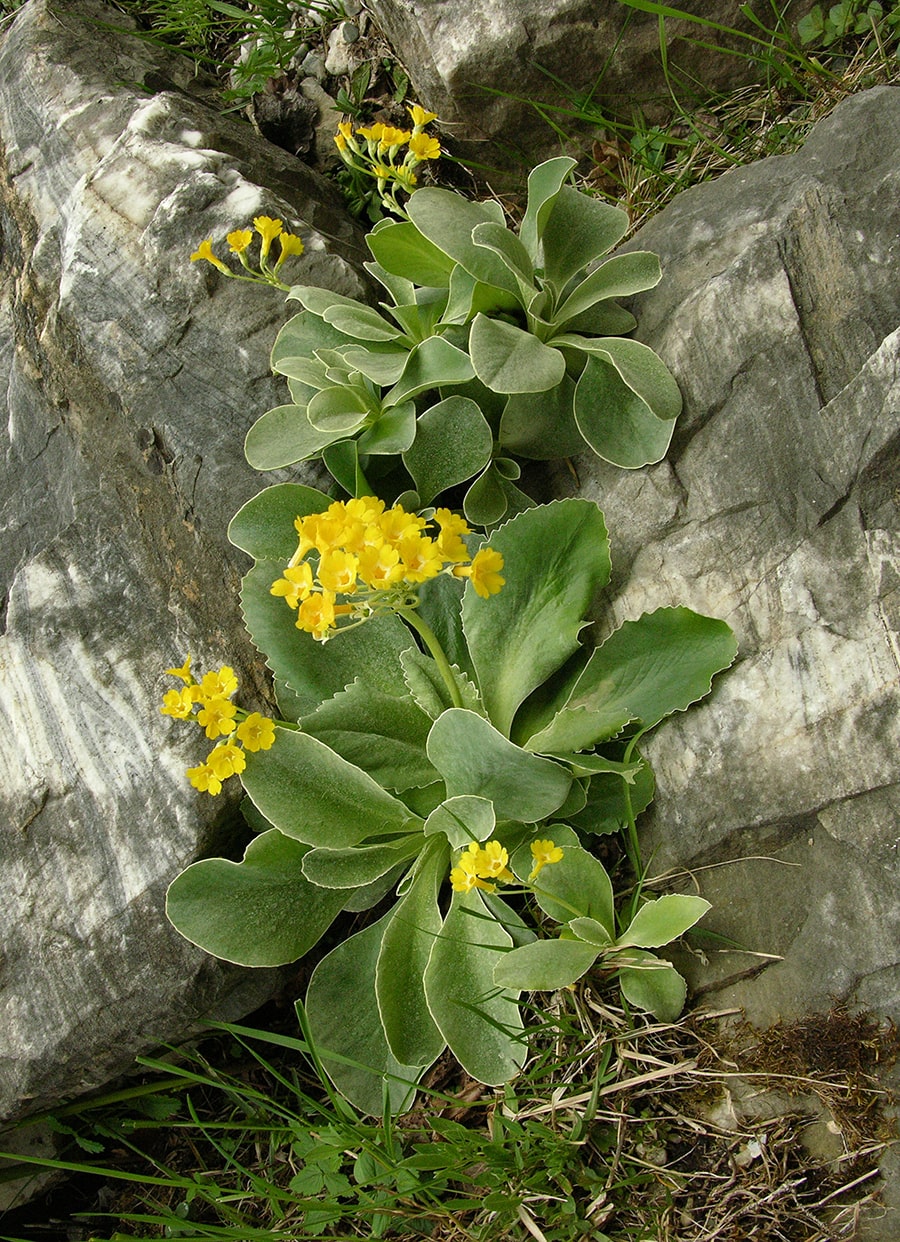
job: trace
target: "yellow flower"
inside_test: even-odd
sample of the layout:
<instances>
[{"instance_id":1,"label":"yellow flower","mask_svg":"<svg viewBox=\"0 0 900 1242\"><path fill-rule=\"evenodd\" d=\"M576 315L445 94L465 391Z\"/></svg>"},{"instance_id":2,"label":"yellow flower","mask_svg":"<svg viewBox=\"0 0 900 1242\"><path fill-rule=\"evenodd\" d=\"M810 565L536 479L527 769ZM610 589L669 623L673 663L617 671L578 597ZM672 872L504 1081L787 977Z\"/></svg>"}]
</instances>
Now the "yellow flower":
<instances>
[{"instance_id":1,"label":"yellow flower","mask_svg":"<svg viewBox=\"0 0 900 1242\"><path fill-rule=\"evenodd\" d=\"M435 541L442 559L451 562L460 562L468 560L469 556L468 549L460 536L472 533L465 519L454 514L449 509L440 508L435 511L434 518L439 527L439 533Z\"/></svg>"},{"instance_id":2,"label":"yellow flower","mask_svg":"<svg viewBox=\"0 0 900 1242\"><path fill-rule=\"evenodd\" d=\"M211 740L234 731L235 727L235 722L233 718L236 712L236 706L229 699L221 697L206 700L197 715L197 722L205 729L206 735Z\"/></svg>"},{"instance_id":3,"label":"yellow flower","mask_svg":"<svg viewBox=\"0 0 900 1242\"><path fill-rule=\"evenodd\" d=\"M222 666L219 670L207 672L204 677L196 693L197 700L201 702L222 697L227 698L237 690L238 682L233 670L230 666Z\"/></svg>"},{"instance_id":4,"label":"yellow flower","mask_svg":"<svg viewBox=\"0 0 900 1242\"><path fill-rule=\"evenodd\" d=\"M396 147L402 145L410 140L411 136L410 132L393 127L387 126L383 126L379 146L381 151L385 151L392 147Z\"/></svg>"},{"instance_id":5,"label":"yellow flower","mask_svg":"<svg viewBox=\"0 0 900 1242\"><path fill-rule=\"evenodd\" d=\"M460 565L453 568L453 574L458 577L469 577L477 594L483 599L499 591L506 581L499 572L504 564L502 554L486 546L478 551L469 566Z\"/></svg>"},{"instance_id":6,"label":"yellow flower","mask_svg":"<svg viewBox=\"0 0 900 1242\"><path fill-rule=\"evenodd\" d=\"M226 240L232 253L239 254L246 250L251 244L253 237L253 233L251 229L234 230L226 236Z\"/></svg>"},{"instance_id":7,"label":"yellow flower","mask_svg":"<svg viewBox=\"0 0 900 1242\"><path fill-rule=\"evenodd\" d=\"M266 216L254 217L253 224L261 239L260 248L260 259L265 259L268 255L272 243L282 232L283 225L281 219L273 219Z\"/></svg>"},{"instance_id":8,"label":"yellow flower","mask_svg":"<svg viewBox=\"0 0 900 1242\"><path fill-rule=\"evenodd\" d=\"M232 742L217 745L207 757L207 765L217 780L222 781L233 775L238 774L246 768L246 760L244 751Z\"/></svg>"},{"instance_id":9,"label":"yellow flower","mask_svg":"<svg viewBox=\"0 0 900 1242\"><path fill-rule=\"evenodd\" d=\"M331 592L345 594L354 593L357 588L357 579L358 557L339 549L332 549L322 555L318 570L318 578L321 585Z\"/></svg>"},{"instance_id":10,"label":"yellow flower","mask_svg":"<svg viewBox=\"0 0 900 1242\"><path fill-rule=\"evenodd\" d=\"M271 748L275 740L275 726L272 720L254 712L249 715L237 728L236 735L238 739L248 751L255 752Z\"/></svg>"},{"instance_id":11,"label":"yellow flower","mask_svg":"<svg viewBox=\"0 0 900 1242\"><path fill-rule=\"evenodd\" d=\"M285 568L284 577L277 580L270 589L270 593L277 597L281 595L292 609L296 609L301 601L309 595L313 588L313 577L311 567L306 561L298 565Z\"/></svg>"},{"instance_id":12,"label":"yellow flower","mask_svg":"<svg viewBox=\"0 0 900 1242\"><path fill-rule=\"evenodd\" d=\"M279 235L280 253L275 266L277 271L288 256L294 255L298 256L303 254L305 248L302 240L299 236L286 232Z\"/></svg>"},{"instance_id":13,"label":"yellow flower","mask_svg":"<svg viewBox=\"0 0 900 1242\"><path fill-rule=\"evenodd\" d=\"M407 110L413 122L414 127L418 130L437 118L437 114L427 111L417 104L407 106Z\"/></svg>"},{"instance_id":14,"label":"yellow flower","mask_svg":"<svg viewBox=\"0 0 900 1242\"><path fill-rule=\"evenodd\" d=\"M163 700L163 705L160 710L162 714L168 715L176 719L186 719L191 716L195 700L191 686L185 686L180 689L173 689L165 693Z\"/></svg>"},{"instance_id":15,"label":"yellow flower","mask_svg":"<svg viewBox=\"0 0 900 1242\"><path fill-rule=\"evenodd\" d=\"M358 127L356 133L358 137L361 137L368 142L375 142L380 141L385 128L383 124L379 122L367 127Z\"/></svg>"},{"instance_id":16,"label":"yellow flower","mask_svg":"<svg viewBox=\"0 0 900 1242\"><path fill-rule=\"evenodd\" d=\"M358 560L358 573L363 582L372 589L385 589L403 579L403 568L398 550L383 542L377 546L367 546L361 549Z\"/></svg>"},{"instance_id":17,"label":"yellow flower","mask_svg":"<svg viewBox=\"0 0 900 1242\"><path fill-rule=\"evenodd\" d=\"M427 536L416 533L404 535L400 541L398 549L403 566L403 578L412 583L420 583L437 576L442 571L443 563L435 543Z\"/></svg>"},{"instance_id":18,"label":"yellow flower","mask_svg":"<svg viewBox=\"0 0 900 1242\"><path fill-rule=\"evenodd\" d=\"M533 881L545 865L557 863L563 858L563 850L550 839L532 841L530 848L535 865L528 877L529 881Z\"/></svg>"},{"instance_id":19,"label":"yellow flower","mask_svg":"<svg viewBox=\"0 0 900 1242\"><path fill-rule=\"evenodd\" d=\"M512 874L508 869L508 853L498 840L491 840L479 849L476 859L478 874L484 878L488 877L510 881L515 880Z\"/></svg>"},{"instance_id":20,"label":"yellow flower","mask_svg":"<svg viewBox=\"0 0 900 1242\"><path fill-rule=\"evenodd\" d=\"M335 619L334 604L334 598L331 592L327 591L311 593L299 606L296 627L312 634L314 638L323 638L329 629L333 628Z\"/></svg>"},{"instance_id":21,"label":"yellow flower","mask_svg":"<svg viewBox=\"0 0 900 1242\"><path fill-rule=\"evenodd\" d=\"M206 792L215 797L221 792L222 782L207 762L192 768L188 769L186 773L192 785L201 792Z\"/></svg>"},{"instance_id":22,"label":"yellow flower","mask_svg":"<svg viewBox=\"0 0 900 1242\"><path fill-rule=\"evenodd\" d=\"M166 670L167 674L174 676L180 679L187 685L193 684L193 678L190 672L191 658L189 653L184 663L180 668L170 668Z\"/></svg>"},{"instance_id":23,"label":"yellow flower","mask_svg":"<svg viewBox=\"0 0 900 1242\"><path fill-rule=\"evenodd\" d=\"M195 262L200 260L204 260L209 262L224 274L228 275L232 274L229 268L212 252L212 240L211 238L204 241L199 245L197 250L190 256L190 262Z\"/></svg>"},{"instance_id":24,"label":"yellow flower","mask_svg":"<svg viewBox=\"0 0 900 1242\"><path fill-rule=\"evenodd\" d=\"M439 140L435 137L422 133L413 135L409 141L409 150L419 161L439 159L441 152Z\"/></svg>"}]
</instances>

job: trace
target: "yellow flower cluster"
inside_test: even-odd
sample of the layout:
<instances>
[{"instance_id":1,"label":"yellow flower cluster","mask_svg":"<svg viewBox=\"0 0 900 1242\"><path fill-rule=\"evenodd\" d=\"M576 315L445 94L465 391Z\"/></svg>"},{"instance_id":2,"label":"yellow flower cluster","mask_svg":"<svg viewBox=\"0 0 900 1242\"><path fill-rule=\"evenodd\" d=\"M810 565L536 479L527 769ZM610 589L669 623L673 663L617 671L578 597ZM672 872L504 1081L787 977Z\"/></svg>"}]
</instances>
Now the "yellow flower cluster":
<instances>
[{"instance_id":1,"label":"yellow flower cluster","mask_svg":"<svg viewBox=\"0 0 900 1242\"><path fill-rule=\"evenodd\" d=\"M471 532L464 519L445 509L436 509L433 520L438 530L432 536L424 533L429 521L396 505L389 509L375 496L334 502L326 511L295 519L299 545L283 575L271 586L271 594L282 597L298 613L296 627L323 641L336 629L362 622L379 610L415 607L415 587L443 573L471 580L474 590L485 599L503 586L501 553L484 546L471 558L462 536Z\"/></svg>"},{"instance_id":2,"label":"yellow flower cluster","mask_svg":"<svg viewBox=\"0 0 900 1242\"><path fill-rule=\"evenodd\" d=\"M508 852L498 840L491 840L482 845L475 842L470 843L460 856L450 873L450 882L454 891L466 893L477 887L492 893L496 891L496 882L515 882L515 877L508 869ZM541 869L546 865L558 862L563 858L563 850L551 840L535 840L530 847L535 866L529 876L529 882L533 881Z\"/></svg>"},{"instance_id":3,"label":"yellow flower cluster","mask_svg":"<svg viewBox=\"0 0 900 1242\"><path fill-rule=\"evenodd\" d=\"M238 683L232 668L228 666L206 673L201 682L196 681L190 671L191 656L188 656L183 666L166 670L168 674L177 678L184 684L165 693L161 713L177 719L192 719L203 729L210 741L220 737L230 739L216 744L203 764L187 770L187 775L196 789L216 795L221 791L223 780L244 770L246 764L245 751L255 752L269 749L275 741L275 723L256 712L247 714L237 707L231 696L237 691Z\"/></svg>"},{"instance_id":4,"label":"yellow flower cluster","mask_svg":"<svg viewBox=\"0 0 900 1242\"><path fill-rule=\"evenodd\" d=\"M411 194L418 183L414 169L422 162L439 159L441 152L439 139L423 131L427 125L436 118L436 113L427 112L417 104L407 108L413 123L412 131L379 123L354 128L351 121L340 122L335 140L342 159L350 170L376 180L378 196L388 209L401 215L405 214L396 198L397 189Z\"/></svg>"},{"instance_id":5,"label":"yellow flower cluster","mask_svg":"<svg viewBox=\"0 0 900 1242\"><path fill-rule=\"evenodd\" d=\"M269 284L286 291L291 287L283 283L278 274L285 260L292 255L303 255L304 245L300 237L284 230L282 220L260 215L253 220L254 229L248 228L235 230L228 234L226 240L231 254L236 255L247 274L243 275L234 271L213 252L211 238L203 241L190 257L191 262L204 260L210 263L225 276L257 283ZM254 239L254 231L259 238L259 263L257 268L251 267L248 251ZM277 238L280 252L273 266L270 260L270 251Z\"/></svg>"}]
</instances>

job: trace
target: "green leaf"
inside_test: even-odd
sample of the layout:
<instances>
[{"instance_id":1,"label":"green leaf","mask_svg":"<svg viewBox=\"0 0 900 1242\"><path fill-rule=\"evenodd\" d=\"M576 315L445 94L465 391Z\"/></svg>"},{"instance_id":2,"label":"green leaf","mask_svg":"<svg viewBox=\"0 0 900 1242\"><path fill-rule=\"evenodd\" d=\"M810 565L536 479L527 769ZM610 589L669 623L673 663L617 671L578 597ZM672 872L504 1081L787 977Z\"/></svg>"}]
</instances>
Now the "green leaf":
<instances>
[{"instance_id":1,"label":"green leaf","mask_svg":"<svg viewBox=\"0 0 900 1242\"><path fill-rule=\"evenodd\" d=\"M168 888L166 914L181 936L219 958L245 966L278 966L300 959L318 941L341 909L344 897L312 885L301 871L307 848L273 828L251 841L240 864L220 858L204 859L189 866Z\"/></svg>"},{"instance_id":2,"label":"green leaf","mask_svg":"<svg viewBox=\"0 0 900 1242\"><path fill-rule=\"evenodd\" d=\"M409 1107L414 1097L416 1084L425 1066L401 1065L390 1052L380 1019L375 992L376 968L384 933L395 912L391 911L382 919L342 942L319 963L312 975L306 999L306 1016L317 1051L329 1076L340 1093L362 1112L380 1117L382 1113L384 1085L387 1084L390 1112L398 1113Z\"/></svg>"},{"instance_id":3,"label":"green leaf","mask_svg":"<svg viewBox=\"0 0 900 1242\"><path fill-rule=\"evenodd\" d=\"M448 850L442 842L434 842L426 849L410 889L397 906L385 930L376 968L376 995L379 1013L390 1050L399 1062L414 1064L430 1064L442 1053L446 1041L432 1018L425 996L424 976L436 938L441 932L442 919L438 903L440 885L447 875Z\"/></svg>"},{"instance_id":4,"label":"green leaf","mask_svg":"<svg viewBox=\"0 0 900 1242\"><path fill-rule=\"evenodd\" d=\"M543 258L541 241L546 225L565 180L578 162L569 157L557 157L544 162L533 169L528 178L527 206L519 231L520 239L535 266L540 266Z\"/></svg>"},{"instance_id":5,"label":"green leaf","mask_svg":"<svg viewBox=\"0 0 900 1242\"><path fill-rule=\"evenodd\" d=\"M354 846L368 839L392 833L406 834L418 823L403 803L394 798L362 770L342 758L319 740L303 733L276 728L276 741L271 749L248 755L242 779L246 791L265 818L288 836L311 845L332 849Z\"/></svg>"},{"instance_id":6,"label":"green leaf","mask_svg":"<svg viewBox=\"0 0 900 1242\"><path fill-rule=\"evenodd\" d=\"M554 323L563 324L606 299L626 297L651 288L658 284L662 274L658 256L649 252L631 252L607 260L583 279L569 295L554 315Z\"/></svg>"},{"instance_id":7,"label":"green leaf","mask_svg":"<svg viewBox=\"0 0 900 1242\"><path fill-rule=\"evenodd\" d=\"M609 545L602 513L592 501L576 497L529 509L512 519L492 535L491 546L503 555L505 586L486 600L467 587L463 603L463 625L489 720L502 732L508 734L518 705L578 649L578 636L585 614L598 590L607 583L610 570Z\"/></svg>"},{"instance_id":8,"label":"green leaf","mask_svg":"<svg viewBox=\"0 0 900 1242\"><path fill-rule=\"evenodd\" d=\"M470 202L455 192L433 187L423 187L409 198L407 212L417 229L432 243L457 262L478 281L495 286L517 296L518 284L503 262L493 253L475 245L472 239L473 230L480 223L497 219L495 213L487 204Z\"/></svg>"},{"instance_id":9,"label":"green leaf","mask_svg":"<svg viewBox=\"0 0 900 1242\"><path fill-rule=\"evenodd\" d=\"M512 944L511 937L487 910L476 890L466 894L454 893L448 913L431 953L424 979L427 1002L435 1022L454 1055L471 1077L487 1085L499 1085L513 1077L525 1061L526 1047L522 1034L523 1026L517 1003L518 992L495 986L493 972L502 951Z\"/></svg>"},{"instance_id":10,"label":"green leaf","mask_svg":"<svg viewBox=\"0 0 900 1242\"><path fill-rule=\"evenodd\" d=\"M339 889L360 888L371 884L403 863L411 861L422 851L423 839L421 831L394 841L370 846L341 849L313 848L306 854L303 865L303 873L311 883L328 888Z\"/></svg>"},{"instance_id":11,"label":"green leaf","mask_svg":"<svg viewBox=\"0 0 900 1242\"><path fill-rule=\"evenodd\" d=\"M569 920L568 927L576 936L594 946L602 948L609 948L613 947L613 941L606 927L597 920L589 917L577 917Z\"/></svg>"},{"instance_id":12,"label":"green leaf","mask_svg":"<svg viewBox=\"0 0 900 1242\"><path fill-rule=\"evenodd\" d=\"M484 247L497 255L513 275L521 281L526 290L536 290L534 266L526 249L516 235L503 225L489 220L477 225L472 232L472 239L476 246Z\"/></svg>"},{"instance_id":13,"label":"green leaf","mask_svg":"<svg viewBox=\"0 0 900 1242\"><path fill-rule=\"evenodd\" d=\"M403 462L413 479L423 505L427 505L444 490L468 479L483 469L491 459L493 440L491 429L477 404L469 398L453 395L428 408L418 419L414 441L403 454Z\"/></svg>"},{"instance_id":14,"label":"green leaf","mask_svg":"<svg viewBox=\"0 0 900 1242\"><path fill-rule=\"evenodd\" d=\"M352 340L318 317L304 310L287 321L278 333L271 354L271 367L274 372L290 377L302 379L304 373L295 371L294 360L303 367L318 348L339 348Z\"/></svg>"},{"instance_id":15,"label":"green leaf","mask_svg":"<svg viewBox=\"0 0 900 1242\"><path fill-rule=\"evenodd\" d=\"M405 347L377 352L359 347L348 348L344 353L344 359L348 368L357 371L380 387L389 387L399 380L409 356L409 347Z\"/></svg>"},{"instance_id":16,"label":"green leaf","mask_svg":"<svg viewBox=\"0 0 900 1242\"><path fill-rule=\"evenodd\" d=\"M561 382L565 372L565 359L559 351L544 344L534 335L504 321L478 314L472 323L469 346L472 365L477 376L491 391L503 393L532 393L545 392Z\"/></svg>"},{"instance_id":17,"label":"green leaf","mask_svg":"<svg viewBox=\"0 0 900 1242\"><path fill-rule=\"evenodd\" d=\"M613 248L626 234L629 222L626 212L564 185L556 198L542 234L545 279L551 281L559 291L579 272Z\"/></svg>"},{"instance_id":18,"label":"green leaf","mask_svg":"<svg viewBox=\"0 0 900 1242\"><path fill-rule=\"evenodd\" d=\"M296 518L326 510L331 502L329 497L316 489L293 483L281 483L265 489L243 505L231 521L228 528L228 537L231 543L257 560L272 560L287 563L296 549L298 540L294 522Z\"/></svg>"},{"instance_id":19,"label":"green leaf","mask_svg":"<svg viewBox=\"0 0 900 1242\"><path fill-rule=\"evenodd\" d=\"M256 421L247 433L244 449L247 462L256 470L271 470L319 456L323 449L344 433L339 431L324 431L312 426L307 416L306 406L284 405L269 410Z\"/></svg>"},{"instance_id":20,"label":"green leaf","mask_svg":"<svg viewBox=\"0 0 900 1242\"><path fill-rule=\"evenodd\" d=\"M712 907L708 901L692 895L669 894L647 902L640 907L628 928L617 940L617 945L625 947L655 948L668 944L681 936L701 918Z\"/></svg>"},{"instance_id":21,"label":"green leaf","mask_svg":"<svg viewBox=\"0 0 900 1242\"><path fill-rule=\"evenodd\" d=\"M264 654L267 664L278 680L286 684L296 697L297 705L303 713L314 711L320 703L343 690L358 677L361 682L389 694L403 695L406 689L399 657L410 645L409 631L395 614L387 613L374 617L362 626L338 634L327 643L316 642L311 635L298 630L295 624L296 615L282 598L271 595L271 585L283 574L285 562L261 561L256 563L242 580L241 602L245 621L255 646Z\"/></svg>"},{"instance_id":22,"label":"green leaf","mask_svg":"<svg viewBox=\"0 0 900 1242\"><path fill-rule=\"evenodd\" d=\"M615 920L612 884L603 865L581 846L575 833L564 824L553 824L540 828L539 839L550 839L563 850L563 858L558 862L544 865L532 883L538 902L547 915L564 924L577 917L587 917L597 920L607 931L611 941L615 936ZM535 863L529 845L522 845L511 857L510 868L521 880L526 881Z\"/></svg>"},{"instance_id":23,"label":"green leaf","mask_svg":"<svg viewBox=\"0 0 900 1242\"><path fill-rule=\"evenodd\" d=\"M600 951L596 946L580 940L549 939L539 940L512 950L501 958L494 969L494 980L497 985L529 991L551 991L570 986L585 974L595 962Z\"/></svg>"},{"instance_id":24,"label":"green leaf","mask_svg":"<svg viewBox=\"0 0 900 1242\"><path fill-rule=\"evenodd\" d=\"M489 527L497 523L507 514L508 502L504 480L491 461L478 478L471 484L464 498L463 508L466 519L475 526Z\"/></svg>"},{"instance_id":25,"label":"green leaf","mask_svg":"<svg viewBox=\"0 0 900 1242\"><path fill-rule=\"evenodd\" d=\"M443 323L448 324L466 324L480 312L489 315L496 315L502 312L520 313L522 300L519 295L479 281L458 264L451 274L448 302L443 314Z\"/></svg>"},{"instance_id":26,"label":"green leaf","mask_svg":"<svg viewBox=\"0 0 900 1242\"><path fill-rule=\"evenodd\" d=\"M616 735L628 722L637 722L643 731L653 727L667 715L684 709L710 692L712 676L731 665L736 653L736 641L726 622L697 614L685 608L664 608L625 623L592 654L564 707L545 728L528 739L528 748L542 753L586 750Z\"/></svg>"},{"instance_id":27,"label":"green leaf","mask_svg":"<svg viewBox=\"0 0 900 1242\"><path fill-rule=\"evenodd\" d=\"M586 805L583 810L567 817L567 822L581 831L599 835L613 833L620 830L628 821L629 813L625 798L626 782L615 774L598 773L592 777L588 785ZM633 784L628 790L632 816L636 817L652 802L655 791L655 780L651 765L643 758Z\"/></svg>"},{"instance_id":28,"label":"green leaf","mask_svg":"<svg viewBox=\"0 0 900 1242\"><path fill-rule=\"evenodd\" d=\"M616 956L619 960L633 964L622 966L619 971L619 981L623 996L631 1004L652 1014L659 1020L665 1022L675 1022L682 1012L687 994L686 982L671 963L638 949L630 949Z\"/></svg>"},{"instance_id":29,"label":"green leaf","mask_svg":"<svg viewBox=\"0 0 900 1242\"><path fill-rule=\"evenodd\" d=\"M384 406L399 404L429 390L445 385L461 384L473 378L474 371L468 355L441 337L431 336L411 350L401 377L383 398Z\"/></svg>"},{"instance_id":30,"label":"green leaf","mask_svg":"<svg viewBox=\"0 0 900 1242\"><path fill-rule=\"evenodd\" d=\"M359 452L368 455L388 455L401 454L410 448L416 437L416 412L414 402L410 401L386 410L360 437L358 444Z\"/></svg>"},{"instance_id":31,"label":"green leaf","mask_svg":"<svg viewBox=\"0 0 900 1242\"><path fill-rule=\"evenodd\" d=\"M355 679L349 686L321 704L312 714L302 716L301 723L303 730L323 742L343 758L359 767L385 788L400 792L412 787L422 787L437 780L439 775L427 758L425 747L432 720L408 695L394 696ZM402 653L401 663L408 654Z\"/></svg>"},{"instance_id":32,"label":"green leaf","mask_svg":"<svg viewBox=\"0 0 900 1242\"><path fill-rule=\"evenodd\" d=\"M552 460L572 456L583 450L584 440L574 418L574 404L575 382L567 373L554 388L539 394L513 394L509 396L500 425L499 440L504 449L510 450L526 458Z\"/></svg>"},{"instance_id":33,"label":"green leaf","mask_svg":"<svg viewBox=\"0 0 900 1242\"><path fill-rule=\"evenodd\" d=\"M636 317L613 300L598 303L576 316L565 324L566 332L604 337L627 335L637 326Z\"/></svg>"},{"instance_id":34,"label":"green leaf","mask_svg":"<svg viewBox=\"0 0 900 1242\"><path fill-rule=\"evenodd\" d=\"M386 272L400 276L420 286L448 287L455 264L447 254L429 241L411 221L395 222L369 233L366 242L375 259Z\"/></svg>"},{"instance_id":35,"label":"green leaf","mask_svg":"<svg viewBox=\"0 0 900 1242\"><path fill-rule=\"evenodd\" d=\"M497 817L531 823L551 815L565 800L571 784L571 775L560 766L522 750L509 741L481 716L465 709L453 708L439 716L432 726L427 745L427 752L431 761L445 779L448 797L471 794L493 801Z\"/></svg>"},{"instance_id":36,"label":"green leaf","mask_svg":"<svg viewBox=\"0 0 900 1242\"><path fill-rule=\"evenodd\" d=\"M469 795L461 795L447 799L428 816L424 829L425 835L444 834L453 850L465 848L472 842L482 843L490 839L494 832L496 818L493 803L486 798Z\"/></svg>"},{"instance_id":37,"label":"green leaf","mask_svg":"<svg viewBox=\"0 0 900 1242\"><path fill-rule=\"evenodd\" d=\"M411 648L400 657L406 684L415 703L431 720L436 719L441 713L454 705L449 689L434 660L416 648ZM462 705L478 712L480 707L477 690L465 674L452 664L451 672L462 699Z\"/></svg>"},{"instance_id":38,"label":"green leaf","mask_svg":"<svg viewBox=\"0 0 900 1242\"><path fill-rule=\"evenodd\" d=\"M339 304L326 310L323 316L324 321L331 324L343 334L356 340L373 341L396 341L401 335L400 331L373 308L360 304L343 305Z\"/></svg>"},{"instance_id":39,"label":"green leaf","mask_svg":"<svg viewBox=\"0 0 900 1242\"><path fill-rule=\"evenodd\" d=\"M661 460L668 448L681 405L680 394L673 378L653 351L635 341L614 338L626 350L607 348L590 356L576 386L574 408L576 422L585 440L598 456L622 468L635 469ZM561 336L554 342L561 347L569 338ZM609 347L610 338L597 338Z\"/></svg>"},{"instance_id":40,"label":"green leaf","mask_svg":"<svg viewBox=\"0 0 900 1242\"><path fill-rule=\"evenodd\" d=\"M361 428L372 414L377 412L377 401L372 395L345 385L336 385L319 391L307 405L307 419L313 428L323 433L331 433L331 442L340 436L351 434Z\"/></svg>"}]
</instances>

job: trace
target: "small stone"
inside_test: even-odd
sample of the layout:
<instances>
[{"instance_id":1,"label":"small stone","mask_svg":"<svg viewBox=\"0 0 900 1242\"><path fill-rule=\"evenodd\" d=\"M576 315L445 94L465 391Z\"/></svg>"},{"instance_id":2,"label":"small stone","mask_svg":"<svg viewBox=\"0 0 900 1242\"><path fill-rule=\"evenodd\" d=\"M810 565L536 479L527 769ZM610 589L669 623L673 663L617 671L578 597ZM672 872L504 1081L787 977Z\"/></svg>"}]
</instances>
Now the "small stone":
<instances>
[{"instance_id":1,"label":"small stone","mask_svg":"<svg viewBox=\"0 0 900 1242\"><path fill-rule=\"evenodd\" d=\"M358 25L353 22L348 21L341 24L341 35L345 43L350 44L357 42L360 36L360 31Z\"/></svg>"},{"instance_id":2,"label":"small stone","mask_svg":"<svg viewBox=\"0 0 900 1242\"><path fill-rule=\"evenodd\" d=\"M355 18L362 12L362 5L361 0L345 0L343 7L345 15L349 18Z\"/></svg>"}]
</instances>

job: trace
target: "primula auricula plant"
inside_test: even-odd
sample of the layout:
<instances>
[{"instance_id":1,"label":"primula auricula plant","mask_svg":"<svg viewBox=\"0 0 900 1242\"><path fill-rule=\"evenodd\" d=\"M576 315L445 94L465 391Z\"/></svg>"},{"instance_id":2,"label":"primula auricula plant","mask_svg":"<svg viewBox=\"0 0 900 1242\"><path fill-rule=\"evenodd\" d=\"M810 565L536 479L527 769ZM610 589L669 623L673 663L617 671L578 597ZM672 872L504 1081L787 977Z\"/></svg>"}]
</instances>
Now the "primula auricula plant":
<instances>
[{"instance_id":1,"label":"primula auricula plant","mask_svg":"<svg viewBox=\"0 0 900 1242\"><path fill-rule=\"evenodd\" d=\"M289 257L303 255L304 245L300 237L285 230L282 220L258 215L253 222L254 228L236 229L226 236L229 253L237 257L244 271L236 272L214 253L212 238L206 239L190 257L190 262L207 261L225 276L254 283L267 284L288 292L291 287L281 281L280 272L283 264ZM258 236L258 257L257 266L253 267L250 260L250 252ZM272 246L277 239L278 245L277 259L272 259Z\"/></svg>"},{"instance_id":2,"label":"primula auricula plant","mask_svg":"<svg viewBox=\"0 0 900 1242\"><path fill-rule=\"evenodd\" d=\"M223 959L249 966L288 964L312 949L341 911L360 912L395 897L381 917L333 948L317 965L299 1014L325 1070L345 1097L369 1114L408 1107L420 1076L448 1046L474 1079L496 1085L514 1076L526 1053L520 993L572 984L595 965L618 977L627 1001L671 1020L682 1008L686 986L671 964L651 951L682 935L708 908L701 898L674 894L636 902L623 920L616 915L610 878L589 848L593 836L624 828L634 849L634 816L652 800L653 777L637 746L648 729L708 693L713 675L730 664L736 649L728 625L682 608L665 608L626 623L594 650L580 642L586 614L611 572L604 517L593 502L576 498L528 508L494 530L489 545L445 509L419 515L365 495L341 503L298 483L268 487L239 511L229 529L230 540L255 560L241 588L245 623L274 676L281 718L270 725L231 709L232 680L225 668L195 684L188 666L170 671L183 686L168 693L163 711L204 725L208 736L242 739L241 761L233 764L252 805L247 818L259 831L240 863L212 858L192 864L170 886L166 911L183 936ZM214 752L205 763L214 776L229 765ZM253 720L254 749L241 730ZM322 596L304 617L304 603Z\"/></svg>"},{"instance_id":3,"label":"primula auricula plant","mask_svg":"<svg viewBox=\"0 0 900 1242\"><path fill-rule=\"evenodd\" d=\"M406 219L404 202L417 187L418 179L415 171L423 162L437 160L441 154L440 140L425 129L437 116L416 104L407 108L413 127L410 131L377 122L371 125L354 127L351 121L341 121L335 141L345 168L339 176L348 198L351 212L356 215L367 214L373 223L383 219L384 210Z\"/></svg>"},{"instance_id":4,"label":"primula auricula plant","mask_svg":"<svg viewBox=\"0 0 900 1242\"><path fill-rule=\"evenodd\" d=\"M303 307L280 331L271 357L274 370L287 378L291 401L264 413L246 436L249 463L265 471L319 457L348 494L376 493L419 510L456 484L469 483L463 506L468 521L488 527L532 504L516 484L521 472L515 457L539 459L566 457L587 447L611 463L631 469L662 459L682 404L677 384L652 349L627 337L637 321L617 300L651 288L661 279L658 257L641 251L606 257L628 230L627 213L565 185L575 161L557 157L535 168L529 178L527 207L517 234L507 227L497 202L470 202L455 192L435 187L417 188L405 205L405 220L381 220L366 238L374 260L365 265L387 294L379 309L319 287L295 285L289 295Z\"/></svg>"}]
</instances>

